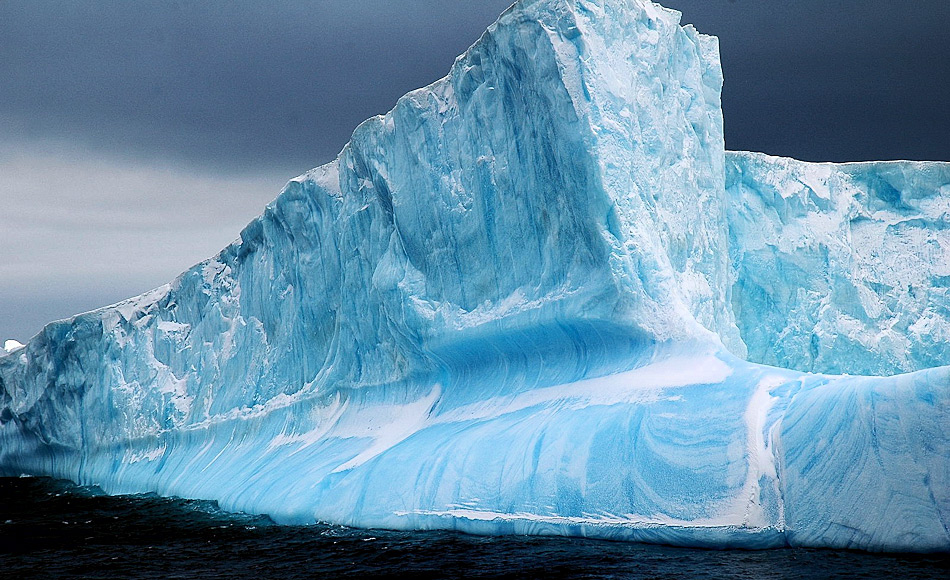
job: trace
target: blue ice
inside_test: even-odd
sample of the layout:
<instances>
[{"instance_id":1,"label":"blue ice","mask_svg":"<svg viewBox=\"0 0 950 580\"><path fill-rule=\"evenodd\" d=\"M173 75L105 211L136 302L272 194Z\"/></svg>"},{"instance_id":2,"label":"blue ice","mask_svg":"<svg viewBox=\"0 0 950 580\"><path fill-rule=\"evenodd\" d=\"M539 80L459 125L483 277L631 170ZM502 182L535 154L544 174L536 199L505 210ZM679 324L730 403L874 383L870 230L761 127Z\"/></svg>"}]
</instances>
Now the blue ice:
<instances>
[{"instance_id":1,"label":"blue ice","mask_svg":"<svg viewBox=\"0 0 950 580\"><path fill-rule=\"evenodd\" d=\"M716 547L822 546L874 550L950 551L950 164L899 162L834 165L724 151L720 98L722 82L717 40L680 23L679 13L642 0L522 0L505 12L438 82L404 96L391 112L362 123L335 161L292 180L235 243L161 288L119 304L50 324L24 347L12 344L0 360L0 475L50 475L99 486L111 493L148 493L217 500L225 509L267 514L281 523L325 522L400 529L453 529L482 534L556 534Z\"/></svg>"}]
</instances>

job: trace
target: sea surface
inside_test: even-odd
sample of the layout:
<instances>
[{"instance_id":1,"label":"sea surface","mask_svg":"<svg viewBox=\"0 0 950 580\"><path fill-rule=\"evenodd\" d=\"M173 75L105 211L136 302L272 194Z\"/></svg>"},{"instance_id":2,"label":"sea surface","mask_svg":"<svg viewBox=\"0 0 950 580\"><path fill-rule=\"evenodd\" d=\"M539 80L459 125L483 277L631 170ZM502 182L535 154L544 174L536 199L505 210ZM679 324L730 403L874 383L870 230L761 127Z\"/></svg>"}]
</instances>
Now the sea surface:
<instances>
[{"instance_id":1,"label":"sea surface","mask_svg":"<svg viewBox=\"0 0 950 580\"><path fill-rule=\"evenodd\" d=\"M0 577L5 578L254 579L273 578L577 578L804 579L847 578L950 579L950 555L871 554L843 551L794 549L759 551L717 551L563 538L513 537L482 537L446 532L400 532L354 529L331 525L277 526L265 517L225 513L212 502L162 498L148 495L109 497L97 490L45 478L0 478Z\"/></svg>"}]
</instances>

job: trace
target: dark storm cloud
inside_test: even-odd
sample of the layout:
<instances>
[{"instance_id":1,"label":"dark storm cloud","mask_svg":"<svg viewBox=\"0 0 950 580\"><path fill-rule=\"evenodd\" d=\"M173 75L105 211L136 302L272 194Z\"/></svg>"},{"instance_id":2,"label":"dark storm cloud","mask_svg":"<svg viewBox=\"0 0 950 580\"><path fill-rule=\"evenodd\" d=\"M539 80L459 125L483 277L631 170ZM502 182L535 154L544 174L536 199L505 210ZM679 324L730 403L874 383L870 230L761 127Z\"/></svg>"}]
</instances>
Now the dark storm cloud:
<instances>
[{"instance_id":1,"label":"dark storm cloud","mask_svg":"<svg viewBox=\"0 0 950 580\"><path fill-rule=\"evenodd\" d=\"M444 75L456 55L465 49L508 4L508 0L453 2L442 0L333 0L252 2L86 1L3 0L0 9L0 140L62 140L116 154L194 162L197 166L231 169L267 166L294 174L333 157L360 121L389 109L400 95ZM728 146L811 159L950 158L950 41L950 3L945 0L762 1L742 0L670 0L664 4L678 9L703 32L720 35L726 80L724 103Z\"/></svg>"},{"instance_id":2,"label":"dark storm cloud","mask_svg":"<svg viewBox=\"0 0 950 580\"><path fill-rule=\"evenodd\" d=\"M404 92L428 84L446 73L456 54L467 48L508 4L508 0L492 0L476 2L349 0L248 2L88 1L3 0L0 5L0 131L4 139L51 139L75 141L94 148L187 160L228 169L270 165L298 173L333 157L358 123L373 115L386 112Z\"/></svg>"},{"instance_id":3,"label":"dark storm cloud","mask_svg":"<svg viewBox=\"0 0 950 580\"><path fill-rule=\"evenodd\" d=\"M728 147L790 156L813 161L836 161L904 158L950 160L950 3L946 0L915 0L907 3L890 0L802 0L785 2L754 0L670 0L664 4L684 12L684 21L694 23L700 31L719 36L725 79L723 105Z\"/></svg>"}]
</instances>

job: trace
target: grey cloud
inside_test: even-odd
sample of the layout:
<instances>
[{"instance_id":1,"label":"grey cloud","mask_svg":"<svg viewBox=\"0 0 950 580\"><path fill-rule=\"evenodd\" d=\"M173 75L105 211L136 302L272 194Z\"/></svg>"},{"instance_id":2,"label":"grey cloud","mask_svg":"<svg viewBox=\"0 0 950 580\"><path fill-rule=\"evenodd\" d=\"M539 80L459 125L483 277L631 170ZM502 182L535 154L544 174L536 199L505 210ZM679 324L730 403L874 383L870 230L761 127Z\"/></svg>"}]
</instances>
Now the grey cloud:
<instances>
[{"instance_id":1,"label":"grey cloud","mask_svg":"<svg viewBox=\"0 0 950 580\"><path fill-rule=\"evenodd\" d=\"M360 121L389 109L400 95L444 75L451 63L510 2L506 0L484 0L480 2L353 0L250 2L87 1L5 0L0 8L0 133L6 141L64 139L114 154L164 158L208 168L235 170L265 166L295 174L332 158ZM668 0L664 4L678 9L703 32L720 35L726 79L724 102L728 146L813 159L837 160L887 157L949 158L950 43L945 42L950 6L945 0L924 0L895 4L892 0L767 2L747 0Z\"/></svg>"},{"instance_id":2,"label":"grey cloud","mask_svg":"<svg viewBox=\"0 0 950 580\"><path fill-rule=\"evenodd\" d=\"M60 151L54 156L41 152L0 150L0 278L0 337L26 340L47 322L121 300L166 283L189 266L215 254L238 236L239 232L278 193L286 180L281 176L262 174L251 176L217 176L184 171L179 168L97 158Z\"/></svg>"},{"instance_id":3,"label":"grey cloud","mask_svg":"<svg viewBox=\"0 0 950 580\"><path fill-rule=\"evenodd\" d=\"M5 0L0 5L0 125L5 139L66 139L105 151L160 157L228 170L265 166L284 168L293 175L332 158L360 121L388 110L403 93L443 76L453 61L507 5L507 0L447 3L435 0L391 1L231 2L216 0L194 3L158 1L116 2Z\"/></svg>"},{"instance_id":4,"label":"grey cloud","mask_svg":"<svg viewBox=\"0 0 950 580\"><path fill-rule=\"evenodd\" d=\"M695 23L699 30L719 36L725 79L723 101L727 146L817 161L838 161L905 158L914 159L950 160L950 60L950 43L946 42L950 15L950 2L939 0L896 2L889 0L802 0L791 2L740 0L669 0L665 4L683 11L685 21Z\"/></svg>"}]
</instances>

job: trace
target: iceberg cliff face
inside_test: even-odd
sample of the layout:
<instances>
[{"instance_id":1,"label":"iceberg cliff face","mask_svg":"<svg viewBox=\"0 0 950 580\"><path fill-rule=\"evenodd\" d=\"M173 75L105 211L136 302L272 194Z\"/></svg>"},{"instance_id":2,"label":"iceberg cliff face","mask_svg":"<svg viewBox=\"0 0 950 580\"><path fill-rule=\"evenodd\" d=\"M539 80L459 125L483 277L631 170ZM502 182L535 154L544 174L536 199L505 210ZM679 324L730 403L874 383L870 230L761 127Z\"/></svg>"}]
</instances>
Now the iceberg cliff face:
<instances>
[{"instance_id":1,"label":"iceberg cliff face","mask_svg":"<svg viewBox=\"0 0 950 580\"><path fill-rule=\"evenodd\" d=\"M25 347L0 358L0 473L54 474L108 490L216 499L227 509L269 514L279 522L328 522L398 528L452 528L481 533L552 533L716 546L820 545L880 549L950 550L950 418L947 367L887 378L808 375L755 363L826 372L849 370L886 374L947 364L943 253L922 251L912 284L890 269L907 243L946 250L947 165L820 166L749 154L724 154L719 94L722 81L715 39L679 26L679 14L640 0L539 0L518 2L456 63L447 77L402 98L392 112L361 124L336 161L295 179L234 244L164 287L121 304L51 324ZM880 248L853 248L855 230L889 232ZM874 295L894 302L874 311Z\"/></svg>"},{"instance_id":2,"label":"iceberg cliff face","mask_svg":"<svg viewBox=\"0 0 950 580\"><path fill-rule=\"evenodd\" d=\"M921 370L950 363L950 163L888 162L837 164L814 164L750 153L728 153L726 158L732 258L736 272L732 302L751 361L806 371L880 375Z\"/></svg>"}]
</instances>

